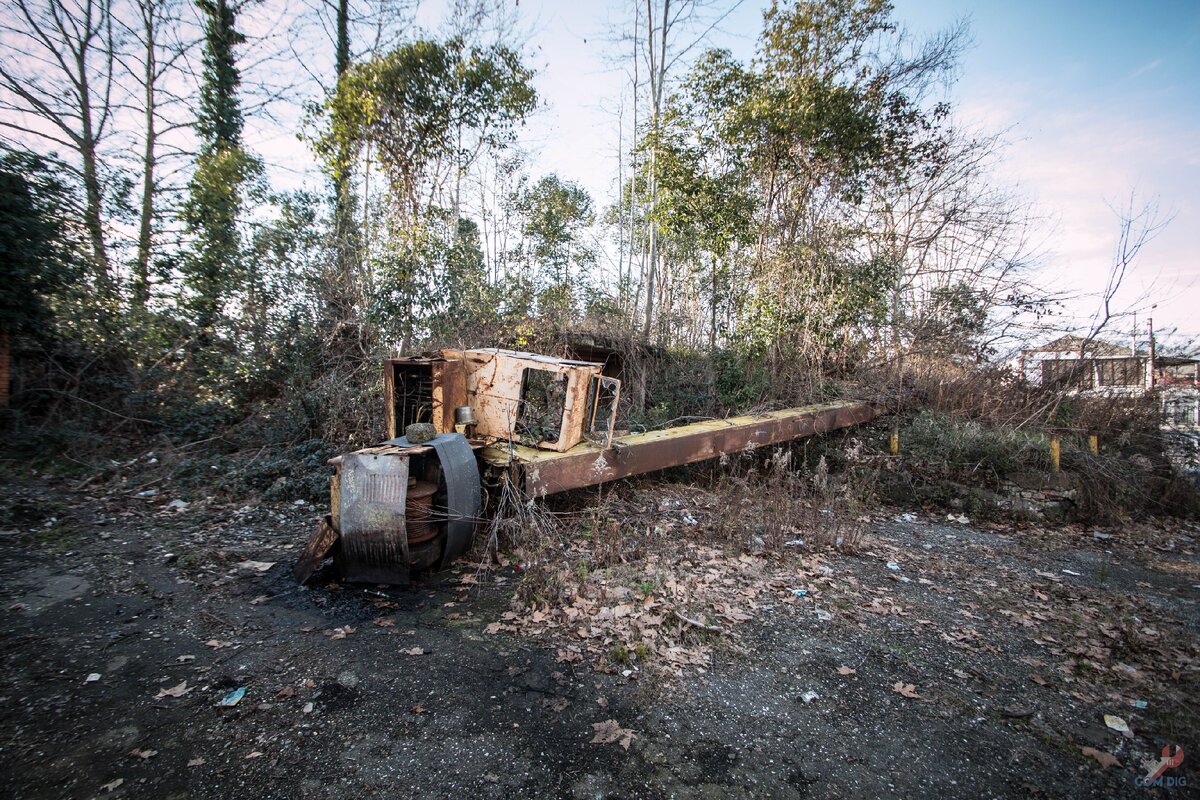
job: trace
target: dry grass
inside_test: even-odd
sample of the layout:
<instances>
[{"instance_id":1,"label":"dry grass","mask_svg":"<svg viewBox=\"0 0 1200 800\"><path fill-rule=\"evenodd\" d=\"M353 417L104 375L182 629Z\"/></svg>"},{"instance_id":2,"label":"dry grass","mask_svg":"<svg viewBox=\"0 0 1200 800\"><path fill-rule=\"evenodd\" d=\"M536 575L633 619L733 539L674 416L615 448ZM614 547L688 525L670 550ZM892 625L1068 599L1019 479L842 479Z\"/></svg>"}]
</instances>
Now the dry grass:
<instances>
[{"instance_id":1,"label":"dry grass","mask_svg":"<svg viewBox=\"0 0 1200 800\"><path fill-rule=\"evenodd\" d=\"M803 541L803 546L810 549L834 548L857 552L863 540L863 524L858 518L861 512L860 492L847 479L831 477L825 457L821 457L813 469L795 469L791 451L778 450L760 470L751 470L744 474L725 474L715 490L721 501L716 508L715 532L723 541L744 546L750 551L782 552L793 542Z\"/></svg>"}]
</instances>

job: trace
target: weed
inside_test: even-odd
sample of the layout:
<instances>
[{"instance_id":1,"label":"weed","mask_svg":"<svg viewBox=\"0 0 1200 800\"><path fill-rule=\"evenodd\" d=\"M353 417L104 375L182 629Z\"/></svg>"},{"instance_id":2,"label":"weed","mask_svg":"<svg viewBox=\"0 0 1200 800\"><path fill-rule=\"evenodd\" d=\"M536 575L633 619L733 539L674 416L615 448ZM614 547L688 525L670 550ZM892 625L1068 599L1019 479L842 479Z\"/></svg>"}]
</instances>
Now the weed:
<instances>
[{"instance_id":1,"label":"weed","mask_svg":"<svg viewBox=\"0 0 1200 800\"><path fill-rule=\"evenodd\" d=\"M607 656L610 662L624 666L630 664L632 659L632 654L628 647L623 643L616 643L609 650Z\"/></svg>"},{"instance_id":2,"label":"weed","mask_svg":"<svg viewBox=\"0 0 1200 800\"><path fill-rule=\"evenodd\" d=\"M41 531L37 535L37 541L52 552L60 555L76 548L79 542L79 530L65 522L59 521Z\"/></svg>"}]
</instances>

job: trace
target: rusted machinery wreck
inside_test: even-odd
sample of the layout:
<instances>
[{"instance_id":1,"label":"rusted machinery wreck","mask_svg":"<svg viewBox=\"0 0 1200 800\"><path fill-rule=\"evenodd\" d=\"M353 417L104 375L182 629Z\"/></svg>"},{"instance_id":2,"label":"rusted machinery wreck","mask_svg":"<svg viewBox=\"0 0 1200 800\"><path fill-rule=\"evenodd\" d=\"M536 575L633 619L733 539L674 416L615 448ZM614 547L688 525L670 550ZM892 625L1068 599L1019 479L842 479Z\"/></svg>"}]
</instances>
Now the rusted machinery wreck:
<instances>
[{"instance_id":1,"label":"rusted machinery wreck","mask_svg":"<svg viewBox=\"0 0 1200 800\"><path fill-rule=\"evenodd\" d=\"M866 402L842 401L689 424L674 428L619 435L615 429L621 382L604 373L604 364L498 349L446 350L430 355L391 359L385 363L385 409L388 441L331 459L331 507L293 570L297 580L306 581L325 558L332 556L339 576L350 581L405 584L421 570L440 569L468 550L487 506L485 489L507 479L527 497L534 498L790 441L865 422L882 413L879 407Z\"/></svg>"}]
</instances>

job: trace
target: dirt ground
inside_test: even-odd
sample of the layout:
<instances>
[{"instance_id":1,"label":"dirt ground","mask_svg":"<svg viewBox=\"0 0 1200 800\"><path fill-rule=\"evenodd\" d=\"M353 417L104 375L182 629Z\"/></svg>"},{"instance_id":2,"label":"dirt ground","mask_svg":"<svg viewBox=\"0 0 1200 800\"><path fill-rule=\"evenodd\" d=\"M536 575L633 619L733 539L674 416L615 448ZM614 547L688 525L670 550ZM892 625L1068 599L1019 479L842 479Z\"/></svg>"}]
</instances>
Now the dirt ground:
<instances>
[{"instance_id":1,"label":"dirt ground","mask_svg":"<svg viewBox=\"0 0 1200 800\"><path fill-rule=\"evenodd\" d=\"M0 586L4 670L0 674L0 796L17 798L672 797L1096 797L1187 796L1192 787L1142 789L1134 783L1165 745L1182 746L1187 760L1163 776L1200 785L1200 607L1199 531L1177 523L1101 529L982 526L896 510L871 513L859 552L733 555L775 578L707 638L706 661L673 677L646 667L562 658L570 630L521 628L526 612L511 614L517 565L477 573L470 563L406 589L342 586L325 579L305 588L290 581L289 569L320 511L310 506L193 504L172 510L165 494L144 498L74 489L70 483L25 476L8 482L0 508ZM1105 714L1123 718L1131 737L1105 726ZM229 708L217 703L243 686L245 697ZM674 505L663 517L691 513Z\"/></svg>"}]
</instances>

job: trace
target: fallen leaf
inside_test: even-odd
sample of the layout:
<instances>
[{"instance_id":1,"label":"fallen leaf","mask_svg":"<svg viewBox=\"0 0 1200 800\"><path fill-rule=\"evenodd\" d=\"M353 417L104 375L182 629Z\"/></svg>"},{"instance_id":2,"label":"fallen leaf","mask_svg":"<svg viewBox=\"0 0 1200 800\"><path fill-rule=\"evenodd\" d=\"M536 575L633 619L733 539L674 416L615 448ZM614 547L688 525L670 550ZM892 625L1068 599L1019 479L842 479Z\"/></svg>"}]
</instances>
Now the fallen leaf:
<instances>
[{"instance_id":1,"label":"fallen leaf","mask_svg":"<svg viewBox=\"0 0 1200 800\"><path fill-rule=\"evenodd\" d=\"M143 760L148 760L158 754L158 751L154 750L143 750L135 748L129 752L130 756L139 758Z\"/></svg>"},{"instance_id":2,"label":"fallen leaf","mask_svg":"<svg viewBox=\"0 0 1200 800\"><path fill-rule=\"evenodd\" d=\"M332 640L338 640L345 639L350 634L354 632L354 630L351 626L347 625L330 630L326 630L324 633Z\"/></svg>"},{"instance_id":3,"label":"fallen leaf","mask_svg":"<svg viewBox=\"0 0 1200 800\"><path fill-rule=\"evenodd\" d=\"M250 600L249 603L251 605L260 605L266 603L269 599L269 595L260 595Z\"/></svg>"},{"instance_id":4,"label":"fallen leaf","mask_svg":"<svg viewBox=\"0 0 1200 800\"><path fill-rule=\"evenodd\" d=\"M253 751L243 758L246 760L253 759L261 757L265 754L260 751Z\"/></svg>"},{"instance_id":5,"label":"fallen leaf","mask_svg":"<svg viewBox=\"0 0 1200 800\"><path fill-rule=\"evenodd\" d=\"M100 788L106 792L112 792L124 783L124 778L118 778L110 782L102 785Z\"/></svg>"},{"instance_id":6,"label":"fallen leaf","mask_svg":"<svg viewBox=\"0 0 1200 800\"><path fill-rule=\"evenodd\" d=\"M558 649L556 656L556 661L559 663L574 663L582 661L583 656L579 651L571 649Z\"/></svg>"},{"instance_id":7,"label":"fallen leaf","mask_svg":"<svg viewBox=\"0 0 1200 800\"><path fill-rule=\"evenodd\" d=\"M177 663L187 663L195 660L195 655L181 655L176 658Z\"/></svg>"},{"instance_id":8,"label":"fallen leaf","mask_svg":"<svg viewBox=\"0 0 1200 800\"><path fill-rule=\"evenodd\" d=\"M1107 752L1091 747L1082 747L1081 751L1083 755L1092 757L1105 768L1116 766L1120 768L1121 764L1118 758Z\"/></svg>"},{"instance_id":9,"label":"fallen leaf","mask_svg":"<svg viewBox=\"0 0 1200 800\"><path fill-rule=\"evenodd\" d=\"M426 653L421 647L415 647L403 651L403 654L411 656L420 656Z\"/></svg>"},{"instance_id":10,"label":"fallen leaf","mask_svg":"<svg viewBox=\"0 0 1200 800\"><path fill-rule=\"evenodd\" d=\"M600 697L596 699L597 705L603 710L607 710L609 706L609 701L604 697Z\"/></svg>"},{"instance_id":11,"label":"fallen leaf","mask_svg":"<svg viewBox=\"0 0 1200 800\"><path fill-rule=\"evenodd\" d=\"M419 705L415 705L409 708L409 712L416 714L422 714L426 713L426 709Z\"/></svg>"},{"instance_id":12,"label":"fallen leaf","mask_svg":"<svg viewBox=\"0 0 1200 800\"><path fill-rule=\"evenodd\" d=\"M239 563L238 565L240 568L261 573L264 573L272 568L276 562L264 562L251 560L247 560Z\"/></svg>"},{"instance_id":13,"label":"fallen leaf","mask_svg":"<svg viewBox=\"0 0 1200 800\"><path fill-rule=\"evenodd\" d=\"M227 641L222 641L215 639L211 639L204 643L206 646L216 650L232 646L232 643Z\"/></svg>"},{"instance_id":14,"label":"fallen leaf","mask_svg":"<svg viewBox=\"0 0 1200 800\"><path fill-rule=\"evenodd\" d=\"M168 696L178 698L190 691L185 680L177 685L168 689L160 689L154 698L157 699Z\"/></svg>"},{"instance_id":15,"label":"fallen leaf","mask_svg":"<svg viewBox=\"0 0 1200 800\"><path fill-rule=\"evenodd\" d=\"M840 665L837 670L838 673L843 676L847 676L856 675L856 670L845 665Z\"/></svg>"},{"instance_id":16,"label":"fallen leaf","mask_svg":"<svg viewBox=\"0 0 1200 800\"><path fill-rule=\"evenodd\" d=\"M1048 682L1038 674L1030 674L1030 680L1035 683L1041 686L1046 686Z\"/></svg>"},{"instance_id":17,"label":"fallen leaf","mask_svg":"<svg viewBox=\"0 0 1200 800\"><path fill-rule=\"evenodd\" d=\"M199 757L191 759L187 762L187 767L194 767L204 765L206 762L205 758Z\"/></svg>"},{"instance_id":18,"label":"fallen leaf","mask_svg":"<svg viewBox=\"0 0 1200 800\"><path fill-rule=\"evenodd\" d=\"M373 624L381 628L394 627L396 623L391 619L378 618L374 620Z\"/></svg>"},{"instance_id":19,"label":"fallen leaf","mask_svg":"<svg viewBox=\"0 0 1200 800\"><path fill-rule=\"evenodd\" d=\"M602 722L592 724L595 734L590 743L601 744L618 743L627 751L631 742L636 735L632 731L622 728L613 718Z\"/></svg>"},{"instance_id":20,"label":"fallen leaf","mask_svg":"<svg viewBox=\"0 0 1200 800\"><path fill-rule=\"evenodd\" d=\"M278 691L276 695L279 698L289 698L295 696L295 691L293 687L289 686L285 686Z\"/></svg>"},{"instance_id":21,"label":"fallen leaf","mask_svg":"<svg viewBox=\"0 0 1200 800\"><path fill-rule=\"evenodd\" d=\"M916 688L914 684L905 684L901 682L897 682L892 687L894 691L909 699L925 700L926 699L916 692Z\"/></svg>"}]
</instances>

